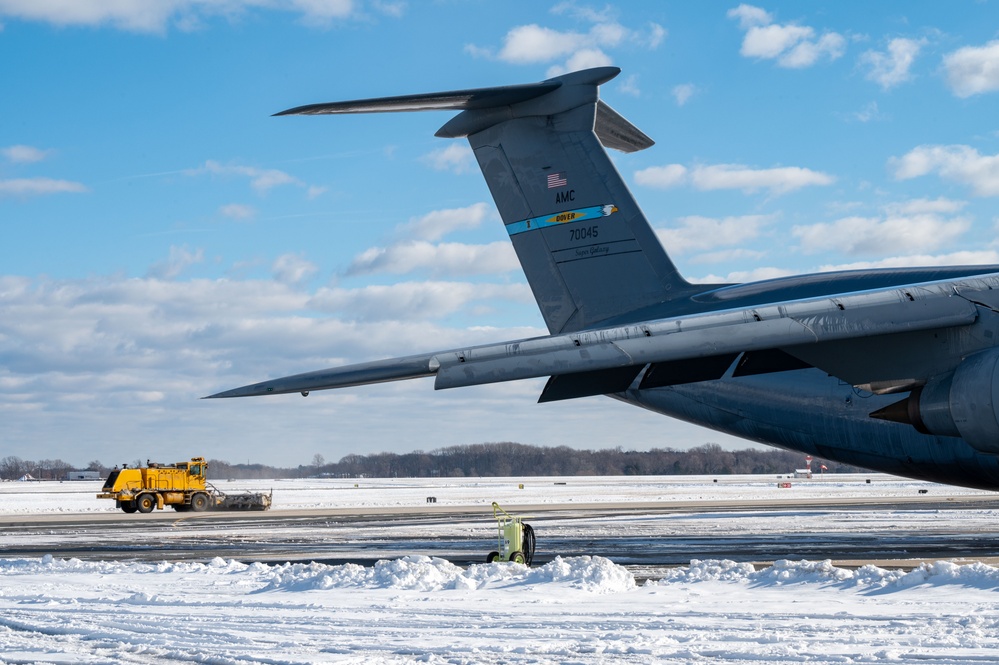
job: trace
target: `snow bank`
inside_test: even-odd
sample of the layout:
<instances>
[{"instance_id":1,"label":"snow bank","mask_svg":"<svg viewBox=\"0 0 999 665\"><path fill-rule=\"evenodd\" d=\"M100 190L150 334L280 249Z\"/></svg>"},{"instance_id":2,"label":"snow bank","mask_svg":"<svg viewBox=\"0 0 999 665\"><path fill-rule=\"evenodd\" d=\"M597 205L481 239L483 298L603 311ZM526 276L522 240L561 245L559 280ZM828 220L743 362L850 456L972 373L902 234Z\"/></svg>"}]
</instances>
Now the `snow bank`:
<instances>
[{"instance_id":1,"label":"snow bank","mask_svg":"<svg viewBox=\"0 0 999 665\"><path fill-rule=\"evenodd\" d=\"M456 664L602 665L608 663L710 662L717 665L924 662L972 665L995 661L999 646L999 569L985 564L932 563L908 572L867 566L851 572L826 562L782 561L760 571L733 561L697 561L669 572L663 579L637 587L628 570L600 557L566 557L532 569L515 564L476 564L463 569L442 559L415 556L383 561L371 568L352 565L242 563L220 559L204 563L89 562L49 557L0 561L0 662L51 663L167 662L308 664L437 662Z\"/></svg>"},{"instance_id":2,"label":"snow bank","mask_svg":"<svg viewBox=\"0 0 999 665\"><path fill-rule=\"evenodd\" d=\"M463 569L443 559L420 556L409 556L400 559L379 561L374 567L367 568L354 564L331 566L316 563L302 564L283 564L275 566L265 576L267 583L260 591L284 590L291 591L344 588L389 589L432 591L462 589L467 590L534 586L555 583L593 593L610 593L629 590L635 587L634 577L629 571L602 557L577 557L566 559L559 557L539 568L529 568L513 563L479 564Z\"/></svg>"},{"instance_id":3,"label":"snow bank","mask_svg":"<svg viewBox=\"0 0 999 665\"><path fill-rule=\"evenodd\" d=\"M217 558L208 563L180 562L141 563L62 559L47 555L41 558L0 559L0 580L26 575L174 575L212 577L241 576L257 585L257 592L296 592L337 589L391 589L429 592L453 590L504 589L557 585L597 594L625 593L637 587L633 574L629 570L603 557L559 557L535 569L512 563L475 564L464 569L441 558L414 556L379 561L372 568L354 564L330 565L318 563L248 564ZM662 587L710 582L745 584L753 588L798 585L834 586L862 591L895 591L920 587L957 586L999 593L999 568L978 562L963 564L948 562L925 563L910 571L885 569L870 565L853 570L835 567L830 561L781 561L757 571L752 564L723 560L692 560L690 565L669 570L660 580L648 580L645 586Z\"/></svg>"},{"instance_id":4,"label":"snow bank","mask_svg":"<svg viewBox=\"0 0 999 665\"><path fill-rule=\"evenodd\" d=\"M999 568L978 562L963 564L942 561L922 564L911 571L887 570L870 564L854 570L834 567L830 561L777 561L772 566L756 571L751 564L724 560L692 560L690 566L673 569L659 581L648 581L649 585L687 584L710 581L745 582L755 587L775 587L789 585L834 585L861 590L899 590L922 586L947 586L954 585L983 590L999 591Z\"/></svg>"}]
</instances>

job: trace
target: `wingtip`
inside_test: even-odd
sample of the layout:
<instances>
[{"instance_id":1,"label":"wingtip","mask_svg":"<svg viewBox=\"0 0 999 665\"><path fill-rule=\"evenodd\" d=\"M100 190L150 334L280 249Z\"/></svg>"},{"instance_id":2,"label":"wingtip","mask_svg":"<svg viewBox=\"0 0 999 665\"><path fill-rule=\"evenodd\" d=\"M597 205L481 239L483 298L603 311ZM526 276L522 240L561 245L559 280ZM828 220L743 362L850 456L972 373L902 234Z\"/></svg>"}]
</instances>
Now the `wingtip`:
<instances>
[{"instance_id":1,"label":"wingtip","mask_svg":"<svg viewBox=\"0 0 999 665\"><path fill-rule=\"evenodd\" d=\"M273 386L266 382L264 383L252 384L231 389L203 397L202 399L214 399L244 397L271 394L277 392Z\"/></svg>"}]
</instances>

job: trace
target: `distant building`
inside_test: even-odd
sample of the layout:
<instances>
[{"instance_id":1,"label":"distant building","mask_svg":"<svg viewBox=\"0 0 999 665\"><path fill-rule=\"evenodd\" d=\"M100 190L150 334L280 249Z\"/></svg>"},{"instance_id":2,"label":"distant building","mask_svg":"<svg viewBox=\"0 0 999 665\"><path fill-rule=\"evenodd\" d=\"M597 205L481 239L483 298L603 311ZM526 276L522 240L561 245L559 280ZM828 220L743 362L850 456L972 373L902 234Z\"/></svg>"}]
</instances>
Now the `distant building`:
<instances>
[{"instance_id":1,"label":"distant building","mask_svg":"<svg viewBox=\"0 0 999 665\"><path fill-rule=\"evenodd\" d=\"M85 481L88 480L100 480L101 478L99 471L91 471L87 470L85 471L71 471L67 472L65 479L70 481L81 480Z\"/></svg>"},{"instance_id":2,"label":"distant building","mask_svg":"<svg viewBox=\"0 0 999 665\"><path fill-rule=\"evenodd\" d=\"M812 472L810 468L804 469L796 469L794 473L794 478L803 478L808 479L812 478Z\"/></svg>"}]
</instances>

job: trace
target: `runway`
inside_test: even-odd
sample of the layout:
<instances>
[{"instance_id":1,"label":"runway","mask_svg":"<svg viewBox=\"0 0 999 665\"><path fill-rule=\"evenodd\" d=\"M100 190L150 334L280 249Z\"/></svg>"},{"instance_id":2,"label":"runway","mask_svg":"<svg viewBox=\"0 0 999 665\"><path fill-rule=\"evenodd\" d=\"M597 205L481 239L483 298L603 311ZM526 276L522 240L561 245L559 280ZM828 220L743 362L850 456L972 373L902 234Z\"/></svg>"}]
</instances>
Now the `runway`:
<instances>
[{"instance_id":1,"label":"runway","mask_svg":"<svg viewBox=\"0 0 999 665\"><path fill-rule=\"evenodd\" d=\"M949 560L999 561L999 495L919 495L904 497L787 498L759 500L658 501L615 503L528 504L504 506L533 525L539 542L535 562L542 564L558 556L599 555L632 569L641 578L660 568L689 564L692 560L721 559L767 565L777 560L831 560L839 567L854 567L870 563L885 567L913 567L924 561ZM489 551L496 549L496 524L489 506L424 506L274 510L264 513L232 513L178 514L168 510L145 515L121 513L13 515L0 516L0 558L52 556L85 560L151 561L208 561L218 557L246 562L304 562L372 564L376 561L416 554L446 559L459 565L482 562Z\"/></svg>"}]
</instances>

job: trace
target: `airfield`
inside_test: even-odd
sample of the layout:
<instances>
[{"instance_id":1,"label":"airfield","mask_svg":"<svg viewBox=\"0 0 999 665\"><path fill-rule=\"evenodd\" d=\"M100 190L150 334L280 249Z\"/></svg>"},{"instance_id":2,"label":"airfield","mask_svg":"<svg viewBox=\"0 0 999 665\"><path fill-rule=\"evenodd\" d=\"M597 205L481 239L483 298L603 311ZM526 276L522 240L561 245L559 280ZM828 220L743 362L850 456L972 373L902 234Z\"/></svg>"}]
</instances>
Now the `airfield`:
<instances>
[{"instance_id":1,"label":"airfield","mask_svg":"<svg viewBox=\"0 0 999 665\"><path fill-rule=\"evenodd\" d=\"M771 663L992 662L999 644L999 494L869 474L793 479L771 476L434 479L314 479L215 483L224 491L273 489L274 508L269 512L182 514L171 511L127 515L95 497L99 482L0 483L0 663L528 663L767 662ZM526 518L538 535L534 566L482 563L498 538L491 501Z\"/></svg>"},{"instance_id":2,"label":"airfield","mask_svg":"<svg viewBox=\"0 0 999 665\"><path fill-rule=\"evenodd\" d=\"M215 482L221 491L272 491L274 508L265 512L176 513L171 509L128 515L114 509L114 502L94 498L101 484L93 481L0 484L0 527L6 535L0 546L0 557L57 555L89 560L154 561L207 561L219 557L245 562L363 564L411 555L438 557L463 566L482 562L489 551L496 549L497 531L491 508L492 500L531 523L539 537L536 563L544 563L558 556L600 556L640 572L641 577L654 576L659 568L683 565L694 559L724 559L763 566L781 559L829 560L835 565L853 567L868 564L914 567L925 561L960 559L999 562L999 494L901 479L879 474L817 476L807 479L778 476L495 478L461 479L319 479Z\"/></svg>"}]
</instances>

